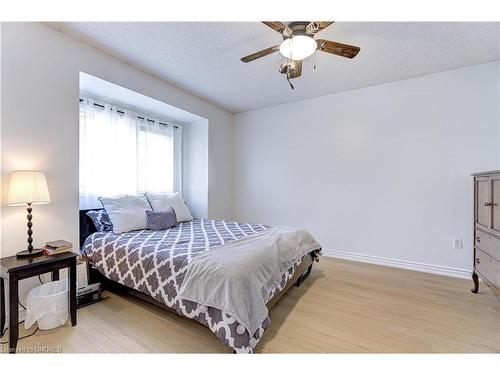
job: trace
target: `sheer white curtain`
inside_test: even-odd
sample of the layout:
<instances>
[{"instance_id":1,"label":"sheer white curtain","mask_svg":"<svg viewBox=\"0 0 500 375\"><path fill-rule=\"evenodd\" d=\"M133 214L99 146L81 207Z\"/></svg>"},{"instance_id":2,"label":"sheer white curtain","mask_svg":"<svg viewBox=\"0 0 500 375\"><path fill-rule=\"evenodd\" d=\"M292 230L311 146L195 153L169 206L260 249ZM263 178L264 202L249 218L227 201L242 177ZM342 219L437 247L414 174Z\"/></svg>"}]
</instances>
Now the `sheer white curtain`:
<instances>
[{"instance_id":1,"label":"sheer white curtain","mask_svg":"<svg viewBox=\"0 0 500 375\"><path fill-rule=\"evenodd\" d=\"M180 161L175 159L181 156L175 152L176 135L174 126L161 125L158 120L150 120L145 116L136 113L127 109L117 107L101 101L95 102L91 99L84 99L80 104L80 208L91 208L102 207L97 197L104 196L115 196L129 194L135 195L147 192L166 192L179 191L180 187L179 173Z\"/></svg>"},{"instance_id":2,"label":"sheer white curtain","mask_svg":"<svg viewBox=\"0 0 500 375\"><path fill-rule=\"evenodd\" d=\"M173 127L161 125L155 120L146 120L138 119L138 144L137 155L139 168L138 169L138 190L140 193L149 192L159 193L164 192L172 192L174 185L174 144Z\"/></svg>"}]
</instances>

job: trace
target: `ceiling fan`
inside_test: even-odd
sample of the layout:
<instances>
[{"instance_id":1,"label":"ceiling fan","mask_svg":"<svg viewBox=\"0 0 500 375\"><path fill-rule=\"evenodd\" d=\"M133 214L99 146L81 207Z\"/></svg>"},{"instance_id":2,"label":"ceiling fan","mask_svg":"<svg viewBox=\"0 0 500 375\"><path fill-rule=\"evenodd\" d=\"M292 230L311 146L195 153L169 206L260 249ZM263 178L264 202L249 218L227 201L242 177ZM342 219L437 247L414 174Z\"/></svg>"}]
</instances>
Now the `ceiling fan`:
<instances>
[{"instance_id":1,"label":"ceiling fan","mask_svg":"<svg viewBox=\"0 0 500 375\"><path fill-rule=\"evenodd\" d=\"M242 62L247 63L278 51L286 58L285 62L280 63L279 72L286 75L287 80L293 90L294 86L289 80L299 77L302 71L302 61L313 54L317 50L352 59L361 51L359 47L344 44L322 39L314 39L314 35L334 23L334 21L298 21L285 23L277 21L263 21L262 23L280 33L283 37L283 41L280 45L273 46L241 58Z\"/></svg>"}]
</instances>

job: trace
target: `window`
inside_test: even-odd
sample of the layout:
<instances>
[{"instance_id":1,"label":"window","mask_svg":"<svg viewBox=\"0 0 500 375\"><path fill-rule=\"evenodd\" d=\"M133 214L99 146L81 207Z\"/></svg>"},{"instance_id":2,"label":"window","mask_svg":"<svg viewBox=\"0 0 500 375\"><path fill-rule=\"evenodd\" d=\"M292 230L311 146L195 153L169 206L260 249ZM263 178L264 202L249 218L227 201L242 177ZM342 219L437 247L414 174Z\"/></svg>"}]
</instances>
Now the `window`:
<instances>
[{"instance_id":1,"label":"window","mask_svg":"<svg viewBox=\"0 0 500 375\"><path fill-rule=\"evenodd\" d=\"M129 194L134 195L146 192L173 192L180 191L180 146L181 128L156 118L135 112L126 108L119 108L115 105L91 99L80 99L80 208L91 208L102 207L97 197Z\"/></svg>"}]
</instances>

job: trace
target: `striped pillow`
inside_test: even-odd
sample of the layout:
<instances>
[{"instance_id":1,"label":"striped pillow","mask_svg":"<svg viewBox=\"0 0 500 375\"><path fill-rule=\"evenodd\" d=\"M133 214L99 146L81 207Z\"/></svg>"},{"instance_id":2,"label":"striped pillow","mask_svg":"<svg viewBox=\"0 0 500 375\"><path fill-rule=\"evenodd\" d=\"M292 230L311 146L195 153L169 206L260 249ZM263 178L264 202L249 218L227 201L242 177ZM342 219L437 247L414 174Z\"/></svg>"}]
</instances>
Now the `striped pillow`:
<instances>
[{"instance_id":1,"label":"striped pillow","mask_svg":"<svg viewBox=\"0 0 500 375\"><path fill-rule=\"evenodd\" d=\"M156 231L167 229L173 227L177 225L177 218L174 209L171 207L164 211L153 211L147 210L146 213L147 221L147 225L148 229Z\"/></svg>"}]
</instances>

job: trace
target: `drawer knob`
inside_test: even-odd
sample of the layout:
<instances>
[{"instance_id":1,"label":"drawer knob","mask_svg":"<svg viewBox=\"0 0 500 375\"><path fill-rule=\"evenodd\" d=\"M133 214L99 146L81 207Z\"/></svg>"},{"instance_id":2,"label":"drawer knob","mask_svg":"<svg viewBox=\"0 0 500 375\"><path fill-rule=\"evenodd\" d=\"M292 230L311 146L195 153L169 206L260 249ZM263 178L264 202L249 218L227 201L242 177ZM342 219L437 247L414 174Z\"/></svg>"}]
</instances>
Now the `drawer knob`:
<instances>
[{"instance_id":1,"label":"drawer knob","mask_svg":"<svg viewBox=\"0 0 500 375\"><path fill-rule=\"evenodd\" d=\"M480 243L480 237L478 236L475 238L477 243Z\"/></svg>"},{"instance_id":2,"label":"drawer knob","mask_svg":"<svg viewBox=\"0 0 500 375\"><path fill-rule=\"evenodd\" d=\"M491 206L494 205L490 202L484 202L484 206L489 207L487 206Z\"/></svg>"},{"instance_id":3,"label":"drawer knob","mask_svg":"<svg viewBox=\"0 0 500 375\"><path fill-rule=\"evenodd\" d=\"M480 264L480 259L476 257L475 259L476 263L476 264Z\"/></svg>"}]
</instances>

